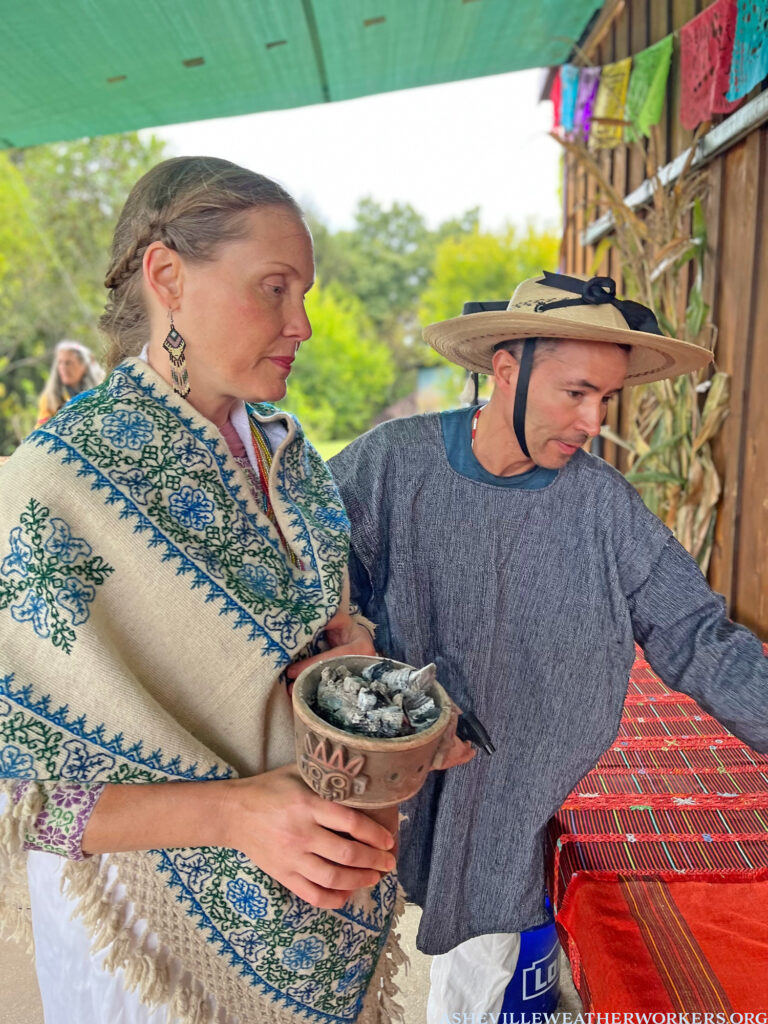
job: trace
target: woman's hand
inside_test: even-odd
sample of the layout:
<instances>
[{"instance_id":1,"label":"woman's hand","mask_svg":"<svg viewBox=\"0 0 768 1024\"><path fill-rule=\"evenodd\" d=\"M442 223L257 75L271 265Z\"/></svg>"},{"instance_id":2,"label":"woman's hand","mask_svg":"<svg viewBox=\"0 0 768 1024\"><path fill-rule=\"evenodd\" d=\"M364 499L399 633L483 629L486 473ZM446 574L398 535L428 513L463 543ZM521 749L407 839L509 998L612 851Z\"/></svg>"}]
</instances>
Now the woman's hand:
<instances>
[{"instance_id":1,"label":"woman's hand","mask_svg":"<svg viewBox=\"0 0 768 1024\"><path fill-rule=\"evenodd\" d=\"M222 809L228 829L225 845L240 850L264 871L307 902L315 906L331 909L343 906L355 890L377 884L383 875L395 869L394 835L362 812L319 797L302 781L295 766L289 765L247 779L232 780L229 785L227 803Z\"/></svg>"},{"instance_id":2,"label":"woman's hand","mask_svg":"<svg viewBox=\"0 0 768 1024\"><path fill-rule=\"evenodd\" d=\"M173 782L142 785L106 784L82 834L82 850L87 854L185 847L212 846L239 850L258 866L304 900L316 906L330 909L342 906L356 889L373 886L395 867L396 807L386 829L362 812L318 797L302 780L293 764L248 778L197 782Z\"/></svg>"},{"instance_id":3,"label":"woman's hand","mask_svg":"<svg viewBox=\"0 0 768 1024\"><path fill-rule=\"evenodd\" d=\"M317 662L342 655L354 654L376 656L371 635L365 627L353 619L347 612L339 611L328 622L324 631L330 646L329 650L294 663L286 668L286 676L290 679L294 679L307 667Z\"/></svg>"}]
</instances>

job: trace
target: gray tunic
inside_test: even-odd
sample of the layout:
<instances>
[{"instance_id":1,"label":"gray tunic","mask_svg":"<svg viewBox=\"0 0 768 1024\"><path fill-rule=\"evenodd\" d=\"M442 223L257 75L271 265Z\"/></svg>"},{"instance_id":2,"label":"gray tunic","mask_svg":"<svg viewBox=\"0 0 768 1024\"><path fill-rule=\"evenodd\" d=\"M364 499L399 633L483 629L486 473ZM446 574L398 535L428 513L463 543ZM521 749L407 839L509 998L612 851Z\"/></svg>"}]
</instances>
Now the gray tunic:
<instances>
[{"instance_id":1,"label":"gray tunic","mask_svg":"<svg viewBox=\"0 0 768 1024\"><path fill-rule=\"evenodd\" d=\"M424 908L417 944L424 952L438 955L479 934L525 930L543 922L545 825L581 777L590 770L616 737L637 640L666 684L687 693L755 749L768 752L768 665L757 637L726 619L722 599L712 593L694 562L619 473L600 460L579 451L549 486L539 490L516 490L471 480L452 469L447 458L438 414L386 422L355 441L329 463L352 521L352 592L377 628L376 646L391 657L419 666L435 661L439 679L460 707L474 711L489 731L497 750L490 758L481 751L469 765L431 774L420 794L404 808L410 819L403 825L399 869L408 896Z\"/></svg>"}]
</instances>

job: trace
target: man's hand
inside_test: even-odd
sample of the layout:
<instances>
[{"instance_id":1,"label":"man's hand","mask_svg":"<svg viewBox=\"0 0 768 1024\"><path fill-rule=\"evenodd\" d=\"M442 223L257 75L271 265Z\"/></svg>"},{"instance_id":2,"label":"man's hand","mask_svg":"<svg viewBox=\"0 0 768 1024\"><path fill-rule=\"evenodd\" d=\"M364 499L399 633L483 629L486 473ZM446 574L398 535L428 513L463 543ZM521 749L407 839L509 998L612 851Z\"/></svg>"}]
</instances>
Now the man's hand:
<instances>
[{"instance_id":1,"label":"man's hand","mask_svg":"<svg viewBox=\"0 0 768 1024\"><path fill-rule=\"evenodd\" d=\"M330 646L329 650L290 665L286 670L286 676L290 679L294 679L307 667L320 661L339 656L355 654L375 656L376 653L371 636L367 629L355 620L346 612L339 611L330 619L325 628L325 634Z\"/></svg>"}]
</instances>

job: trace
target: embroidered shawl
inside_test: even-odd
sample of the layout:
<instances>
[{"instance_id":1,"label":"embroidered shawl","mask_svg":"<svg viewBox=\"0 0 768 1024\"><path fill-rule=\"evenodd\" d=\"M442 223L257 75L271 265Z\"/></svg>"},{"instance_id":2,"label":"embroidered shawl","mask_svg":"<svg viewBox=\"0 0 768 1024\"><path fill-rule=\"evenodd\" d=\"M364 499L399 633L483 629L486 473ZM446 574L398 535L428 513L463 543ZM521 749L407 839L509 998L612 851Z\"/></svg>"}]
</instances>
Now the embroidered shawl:
<instances>
[{"instance_id":1,"label":"embroidered shawl","mask_svg":"<svg viewBox=\"0 0 768 1024\"><path fill-rule=\"evenodd\" d=\"M294 759L291 707L280 677L345 600L349 521L327 469L294 420L271 406L249 406L249 415L264 423L282 416L289 428L270 469L270 493L280 529L299 563L294 566L220 434L141 360L126 360L103 382L32 433L0 471L0 770L8 796L0 834L0 866L6 914L14 905L12 882L23 865L23 848L52 782L135 784L171 780L210 780L262 772ZM337 913L318 909L298 899L237 851L196 847L96 857L66 864L68 888L98 948L109 947L108 968L121 968L148 1004L167 1003L170 1016L183 1022L339 1022L386 1019L397 1012L390 975L399 960L391 930L398 886L393 875L357 895Z\"/></svg>"}]
</instances>

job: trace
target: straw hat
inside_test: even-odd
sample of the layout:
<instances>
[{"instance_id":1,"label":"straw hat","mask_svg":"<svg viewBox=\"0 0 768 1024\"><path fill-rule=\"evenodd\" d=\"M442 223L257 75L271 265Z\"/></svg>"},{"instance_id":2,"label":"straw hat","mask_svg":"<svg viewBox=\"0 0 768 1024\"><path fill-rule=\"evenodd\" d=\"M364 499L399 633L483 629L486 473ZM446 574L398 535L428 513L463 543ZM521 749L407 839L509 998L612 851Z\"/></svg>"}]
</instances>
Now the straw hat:
<instances>
[{"instance_id":1,"label":"straw hat","mask_svg":"<svg viewBox=\"0 0 768 1024\"><path fill-rule=\"evenodd\" d=\"M547 338L631 345L626 384L633 385L654 381L698 370L712 361L712 354L706 349L688 342L663 336L652 312L640 303L617 299L615 282L609 277L586 278L544 272L543 278L525 280L516 289L506 309L490 312L475 312L429 325L423 331L424 339L447 359L474 372L492 373L492 359L496 346L503 342L528 338Z\"/></svg>"}]
</instances>

